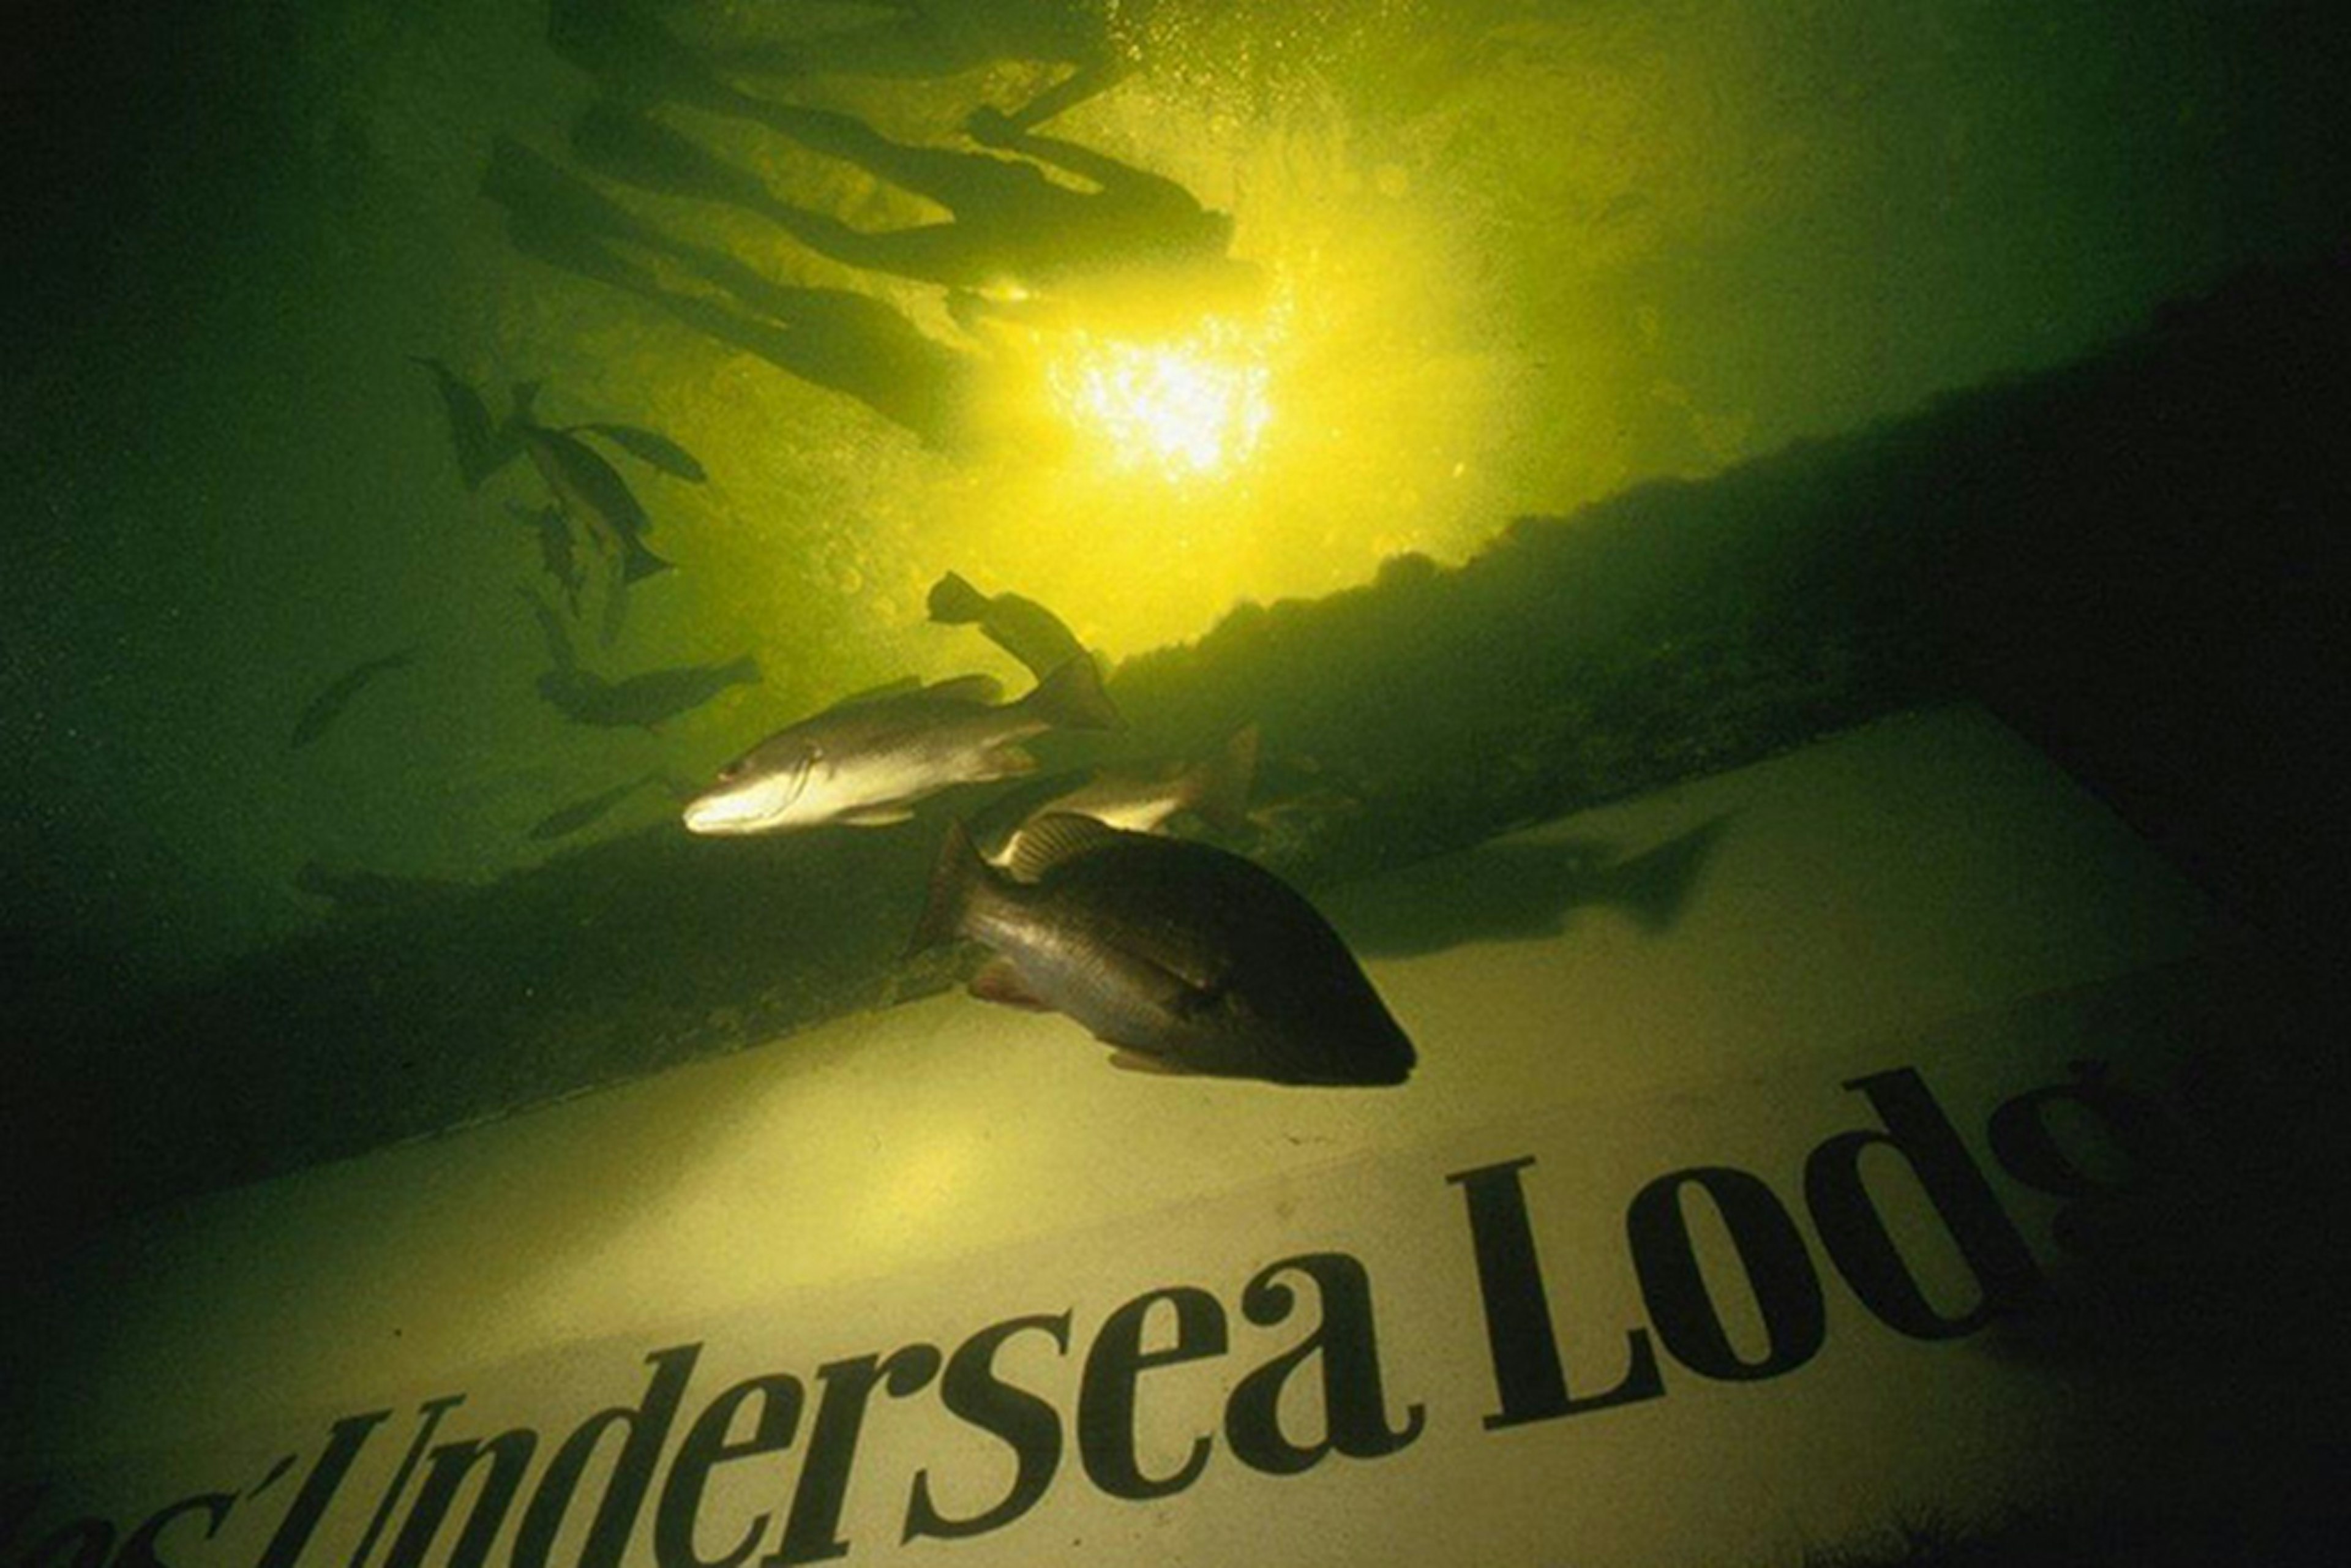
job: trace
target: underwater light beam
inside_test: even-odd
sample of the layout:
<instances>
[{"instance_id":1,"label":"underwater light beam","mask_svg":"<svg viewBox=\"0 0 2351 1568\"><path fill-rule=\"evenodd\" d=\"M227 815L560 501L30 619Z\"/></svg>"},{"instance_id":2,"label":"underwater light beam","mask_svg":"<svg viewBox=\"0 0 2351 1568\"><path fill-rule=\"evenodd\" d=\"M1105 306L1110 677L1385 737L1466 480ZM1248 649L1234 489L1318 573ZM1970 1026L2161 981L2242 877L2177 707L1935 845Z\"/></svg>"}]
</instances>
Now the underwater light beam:
<instances>
[{"instance_id":1,"label":"underwater light beam","mask_svg":"<svg viewBox=\"0 0 2351 1568\"><path fill-rule=\"evenodd\" d=\"M1055 392L1075 424L1096 434L1117 468L1155 465L1170 480L1207 475L1240 465L1253 454L1271 416L1268 371L1262 361L1210 336L1173 345L1088 340L1055 367L1050 378Z\"/></svg>"}]
</instances>

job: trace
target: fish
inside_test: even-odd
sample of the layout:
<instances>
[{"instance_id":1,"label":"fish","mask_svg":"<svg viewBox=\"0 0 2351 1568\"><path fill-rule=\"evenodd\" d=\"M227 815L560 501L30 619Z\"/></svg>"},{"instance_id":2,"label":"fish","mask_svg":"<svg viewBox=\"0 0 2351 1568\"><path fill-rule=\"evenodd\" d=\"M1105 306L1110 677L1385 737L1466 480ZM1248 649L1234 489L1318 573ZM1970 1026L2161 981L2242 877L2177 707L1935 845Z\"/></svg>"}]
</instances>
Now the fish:
<instances>
[{"instance_id":1,"label":"fish","mask_svg":"<svg viewBox=\"0 0 2351 1568\"><path fill-rule=\"evenodd\" d=\"M650 520L621 476L601 456L571 434L534 423L519 427L524 448L561 506L610 554L616 555L622 563L622 580L632 583L672 567L672 563L653 552L643 538L651 528Z\"/></svg>"},{"instance_id":2,"label":"fish","mask_svg":"<svg viewBox=\"0 0 2351 1568\"><path fill-rule=\"evenodd\" d=\"M925 906L909 946L912 954L960 938L978 941L993 952L967 988L980 1000L1068 1016L1113 1050L1113 1066L1293 1084L1373 1086L1405 1082L1418 1061L1416 1049L1341 937L1302 895L1251 860L1202 842L1116 830L1081 815L1054 814L1038 821L1038 880L1026 883L985 862L962 822L952 823L935 865Z\"/></svg>"},{"instance_id":3,"label":"fish","mask_svg":"<svg viewBox=\"0 0 2351 1568\"><path fill-rule=\"evenodd\" d=\"M475 490L515 453L501 453L498 436L480 392L437 359L411 355L412 361L432 373L443 404L462 481L468 491Z\"/></svg>"},{"instance_id":4,"label":"fish","mask_svg":"<svg viewBox=\"0 0 2351 1568\"><path fill-rule=\"evenodd\" d=\"M574 125L570 148L582 162L610 178L661 194L721 203L760 214L776 204L761 180L632 108L601 99L590 104Z\"/></svg>"},{"instance_id":5,"label":"fish","mask_svg":"<svg viewBox=\"0 0 2351 1568\"><path fill-rule=\"evenodd\" d=\"M713 785L687 804L683 818L688 830L704 835L759 833L833 824L881 827L908 821L914 803L953 786L1019 776L1035 770L1037 761L1019 742L1054 728L1114 729L1123 726L1090 657L1070 659L1019 700L999 704L1000 684L988 674L967 675L914 689L892 688L846 700L773 734L722 768Z\"/></svg>"},{"instance_id":6,"label":"fish","mask_svg":"<svg viewBox=\"0 0 2351 1568\"><path fill-rule=\"evenodd\" d=\"M437 359L411 355L411 361L432 373L442 401L462 479L470 492L524 453L518 429L532 421L538 382L514 383L512 408L506 420L494 423L482 394Z\"/></svg>"},{"instance_id":7,"label":"fish","mask_svg":"<svg viewBox=\"0 0 2351 1568\"><path fill-rule=\"evenodd\" d=\"M549 661L553 670L558 673L569 672L577 668L577 656L562 622L544 598L532 590L517 587L517 591L529 606L548 650Z\"/></svg>"},{"instance_id":8,"label":"fish","mask_svg":"<svg viewBox=\"0 0 2351 1568\"><path fill-rule=\"evenodd\" d=\"M956 572L947 571L930 591L926 601L930 620L941 624L975 624L992 642L1017 659L1040 679L1069 660L1087 652L1064 622L1040 603L1011 592L985 595Z\"/></svg>"},{"instance_id":9,"label":"fish","mask_svg":"<svg viewBox=\"0 0 2351 1568\"><path fill-rule=\"evenodd\" d=\"M315 860L305 862L292 880L298 891L329 903L338 914L369 914L399 911L451 898L469 891L466 883L428 877L332 867Z\"/></svg>"},{"instance_id":10,"label":"fish","mask_svg":"<svg viewBox=\"0 0 2351 1568\"><path fill-rule=\"evenodd\" d=\"M413 646L361 662L334 680L314 697L295 723L289 737L288 749L298 749L315 742L335 723L354 698L382 674L412 664L419 649Z\"/></svg>"},{"instance_id":11,"label":"fish","mask_svg":"<svg viewBox=\"0 0 2351 1568\"><path fill-rule=\"evenodd\" d=\"M1024 881L1034 880L1027 855L1029 824L1054 814L1078 814L1134 833L1161 831L1174 817L1187 811L1222 831L1240 834L1252 829L1247 807L1259 746L1259 728L1252 723L1235 731L1219 748L1205 757L1115 766L1058 775L1009 792L970 819L967 826L985 860Z\"/></svg>"},{"instance_id":12,"label":"fish","mask_svg":"<svg viewBox=\"0 0 2351 1568\"><path fill-rule=\"evenodd\" d=\"M634 727L653 730L663 722L704 705L734 685L759 683L763 676L754 657L746 655L723 664L679 666L646 671L614 682L576 666L553 668L538 676L537 686L544 699L577 723L605 727Z\"/></svg>"},{"instance_id":13,"label":"fish","mask_svg":"<svg viewBox=\"0 0 2351 1568\"><path fill-rule=\"evenodd\" d=\"M606 422L566 427L566 434L591 433L609 440L636 458L673 476L692 483L706 483L707 471L698 459L672 439L657 432L639 426Z\"/></svg>"},{"instance_id":14,"label":"fish","mask_svg":"<svg viewBox=\"0 0 2351 1568\"><path fill-rule=\"evenodd\" d=\"M581 592L586 583L586 571L578 553L568 516L560 506L553 503L536 507L510 502L507 509L517 521L534 530L540 549L542 565L564 593L566 604L575 617L579 613Z\"/></svg>"},{"instance_id":15,"label":"fish","mask_svg":"<svg viewBox=\"0 0 2351 1568\"><path fill-rule=\"evenodd\" d=\"M527 836L533 841L551 841L578 832L598 821L627 798L648 785L661 781L664 776L656 771L637 777L592 796L564 805L539 820L528 831Z\"/></svg>"}]
</instances>

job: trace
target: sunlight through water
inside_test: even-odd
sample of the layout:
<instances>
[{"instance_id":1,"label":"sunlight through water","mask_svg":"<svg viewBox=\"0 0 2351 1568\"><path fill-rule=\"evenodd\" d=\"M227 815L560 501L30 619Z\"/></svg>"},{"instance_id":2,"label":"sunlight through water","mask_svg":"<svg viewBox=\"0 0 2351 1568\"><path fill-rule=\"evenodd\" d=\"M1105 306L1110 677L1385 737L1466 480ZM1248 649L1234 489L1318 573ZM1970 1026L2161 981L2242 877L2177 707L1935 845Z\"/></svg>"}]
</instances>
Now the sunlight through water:
<instances>
[{"instance_id":1,"label":"sunlight through water","mask_svg":"<svg viewBox=\"0 0 2351 1568\"><path fill-rule=\"evenodd\" d=\"M1144 344L1082 337L1048 370L1055 400L1073 425L1094 439L1113 470L1154 469L1171 481L1214 475L1244 464L1254 455L1271 416L1267 343L1226 319L1211 319L1178 342Z\"/></svg>"}]
</instances>

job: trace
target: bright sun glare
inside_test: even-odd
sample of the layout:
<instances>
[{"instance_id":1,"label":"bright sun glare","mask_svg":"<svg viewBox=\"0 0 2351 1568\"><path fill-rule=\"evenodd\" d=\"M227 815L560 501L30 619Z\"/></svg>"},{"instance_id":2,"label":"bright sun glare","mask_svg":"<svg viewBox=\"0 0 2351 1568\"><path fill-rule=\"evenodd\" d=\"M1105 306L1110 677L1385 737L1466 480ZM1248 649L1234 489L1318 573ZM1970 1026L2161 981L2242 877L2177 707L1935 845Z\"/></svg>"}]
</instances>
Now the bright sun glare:
<instances>
[{"instance_id":1,"label":"bright sun glare","mask_svg":"<svg viewBox=\"0 0 2351 1568\"><path fill-rule=\"evenodd\" d=\"M1056 399L1079 428L1093 433L1115 469L1155 468L1171 481L1205 476L1238 466L1253 454L1271 416L1266 344L1231 321L1214 318L1181 340L1147 344L1083 336L1050 367L1049 379Z\"/></svg>"}]
</instances>

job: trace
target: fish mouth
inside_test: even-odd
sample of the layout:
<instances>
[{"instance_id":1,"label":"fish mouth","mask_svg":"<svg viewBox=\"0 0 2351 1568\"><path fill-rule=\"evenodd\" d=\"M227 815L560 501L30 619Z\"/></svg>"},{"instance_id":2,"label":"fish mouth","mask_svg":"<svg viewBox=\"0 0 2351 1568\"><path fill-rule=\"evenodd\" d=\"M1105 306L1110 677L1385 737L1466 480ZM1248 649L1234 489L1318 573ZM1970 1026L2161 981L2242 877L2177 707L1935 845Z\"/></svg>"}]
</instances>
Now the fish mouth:
<instances>
[{"instance_id":1,"label":"fish mouth","mask_svg":"<svg viewBox=\"0 0 2351 1568\"><path fill-rule=\"evenodd\" d=\"M739 835L758 832L773 822L773 814L758 810L752 804L735 795L713 794L695 798L684 807L682 815L684 827L693 833L707 835Z\"/></svg>"},{"instance_id":2,"label":"fish mouth","mask_svg":"<svg viewBox=\"0 0 2351 1568\"><path fill-rule=\"evenodd\" d=\"M783 772L726 779L688 802L683 811L684 825L694 833L717 835L758 833L782 827L808 788L814 760L803 758Z\"/></svg>"}]
</instances>

